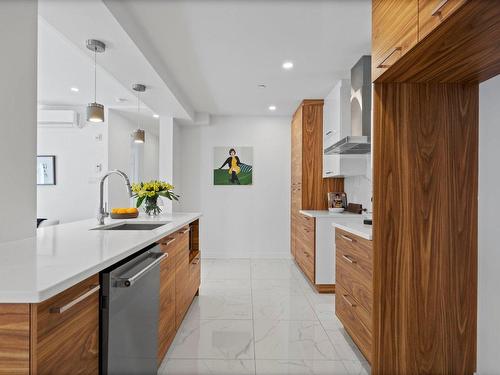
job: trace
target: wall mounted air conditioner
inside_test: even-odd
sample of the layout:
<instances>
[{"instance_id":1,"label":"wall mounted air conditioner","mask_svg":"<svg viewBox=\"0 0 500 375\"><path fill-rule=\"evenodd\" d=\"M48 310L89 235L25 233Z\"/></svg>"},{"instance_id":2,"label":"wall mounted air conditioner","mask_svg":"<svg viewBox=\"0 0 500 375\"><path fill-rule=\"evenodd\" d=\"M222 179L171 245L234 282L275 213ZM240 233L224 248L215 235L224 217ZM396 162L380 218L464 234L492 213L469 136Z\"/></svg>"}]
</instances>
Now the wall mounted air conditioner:
<instances>
[{"instance_id":1,"label":"wall mounted air conditioner","mask_svg":"<svg viewBox=\"0 0 500 375\"><path fill-rule=\"evenodd\" d=\"M74 110L63 110L47 109L38 110L37 120L38 126L45 127L63 128L68 127L68 128L75 127L81 127L79 119L79 113Z\"/></svg>"}]
</instances>

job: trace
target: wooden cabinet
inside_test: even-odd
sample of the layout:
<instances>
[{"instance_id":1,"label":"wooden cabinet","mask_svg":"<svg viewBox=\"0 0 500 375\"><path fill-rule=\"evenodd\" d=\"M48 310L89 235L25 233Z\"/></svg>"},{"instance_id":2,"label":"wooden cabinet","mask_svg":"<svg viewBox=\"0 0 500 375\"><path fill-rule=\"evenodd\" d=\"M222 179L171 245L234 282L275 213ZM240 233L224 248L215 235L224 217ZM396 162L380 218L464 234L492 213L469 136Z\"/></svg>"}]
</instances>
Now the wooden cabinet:
<instances>
[{"instance_id":1,"label":"wooden cabinet","mask_svg":"<svg viewBox=\"0 0 500 375\"><path fill-rule=\"evenodd\" d=\"M160 243L161 252L167 253L167 257L160 263L160 290L158 336L158 365L162 361L176 333L176 298L175 300L176 292L175 276L176 272L176 253L177 247L175 246L176 238L176 234L164 238Z\"/></svg>"},{"instance_id":2,"label":"wooden cabinet","mask_svg":"<svg viewBox=\"0 0 500 375\"><path fill-rule=\"evenodd\" d=\"M336 314L352 338L369 362L372 358L372 323L373 301L373 255L372 242L336 228L335 232L336 250L336 301L335 306Z\"/></svg>"},{"instance_id":3,"label":"wooden cabinet","mask_svg":"<svg viewBox=\"0 0 500 375\"><path fill-rule=\"evenodd\" d=\"M99 276L95 275L39 304L0 304L0 374L45 374L49 375L84 374L98 374L99 366Z\"/></svg>"},{"instance_id":4,"label":"wooden cabinet","mask_svg":"<svg viewBox=\"0 0 500 375\"><path fill-rule=\"evenodd\" d=\"M426 36L463 5L464 5L467 0L419 0L419 11L418 20L419 26L418 28L419 40L422 40Z\"/></svg>"},{"instance_id":5,"label":"wooden cabinet","mask_svg":"<svg viewBox=\"0 0 500 375\"><path fill-rule=\"evenodd\" d=\"M344 191L343 178L333 178L323 179L323 100L304 100L296 111L292 119L291 152L291 252L300 267L314 285L315 280L314 259L315 254L314 225L314 218L306 218L299 210L327 210L327 193L331 191Z\"/></svg>"},{"instance_id":6,"label":"wooden cabinet","mask_svg":"<svg viewBox=\"0 0 500 375\"><path fill-rule=\"evenodd\" d=\"M71 374L97 374L99 359L99 277L96 275L33 307L36 311L36 366L38 375Z\"/></svg>"},{"instance_id":7,"label":"wooden cabinet","mask_svg":"<svg viewBox=\"0 0 500 375\"><path fill-rule=\"evenodd\" d=\"M372 0L372 80L374 81L407 52L418 42L419 4L419 0Z\"/></svg>"},{"instance_id":8,"label":"wooden cabinet","mask_svg":"<svg viewBox=\"0 0 500 375\"><path fill-rule=\"evenodd\" d=\"M160 266L160 304L158 334L158 364L160 365L167 352L184 317L194 297L198 292L201 281L201 261L199 247L199 222L196 221L159 241L161 250L169 255L163 260Z\"/></svg>"}]
</instances>

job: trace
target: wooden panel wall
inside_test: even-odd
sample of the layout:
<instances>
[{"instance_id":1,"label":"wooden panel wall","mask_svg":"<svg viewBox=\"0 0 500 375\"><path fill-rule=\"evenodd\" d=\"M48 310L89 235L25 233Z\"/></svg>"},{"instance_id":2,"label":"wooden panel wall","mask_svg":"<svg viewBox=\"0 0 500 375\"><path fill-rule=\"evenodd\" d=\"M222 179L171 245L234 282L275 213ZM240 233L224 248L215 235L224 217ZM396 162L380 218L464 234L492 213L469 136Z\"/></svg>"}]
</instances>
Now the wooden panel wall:
<instances>
[{"instance_id":1,"label":"wooden panel wall","mask_svg":"<svg viewBox=\"0 0 500 375\"><path fill-rule=\"evenodd\" d=\"M477 195L478 171L478 84L465 85L452 83L442 84L378 83L374 88L374 320L374 350L372 370L374 374L473 374L475 369L477 284Z\"/></svg>"},{"instance_id":2,"label":"wooden panel wall","mask_svg":"<svg viewBox=\"0 0 500 375\"><path fill-rule=\"evenodd\" d=\"M0 374L10 375L23 374L30 374L30 304L0 304Z\"/></svg>"}]
</instances>

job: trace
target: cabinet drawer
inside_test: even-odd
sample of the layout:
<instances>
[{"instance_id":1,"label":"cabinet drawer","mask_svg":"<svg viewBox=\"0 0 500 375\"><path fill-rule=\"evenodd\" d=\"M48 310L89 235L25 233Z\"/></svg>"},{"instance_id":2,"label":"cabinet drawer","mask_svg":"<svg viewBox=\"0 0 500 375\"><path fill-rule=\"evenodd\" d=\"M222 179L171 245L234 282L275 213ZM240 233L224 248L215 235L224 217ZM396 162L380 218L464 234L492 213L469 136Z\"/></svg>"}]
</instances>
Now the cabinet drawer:
<instances>
[{"instance_id":1,"label":"cabinet drawer","mask_svg":"<svg viewBox=\"0 0 500 375\"><path fill-rule=\"evenodd\" d=\"M37 374L97 374L99 353L98 345L99 337L99 278L97 274L87 279L53 297L48 300L36 305L37 323Z\"/></svg>"},{"instance_id":2,"label":"cabinet drawer","mask_svg":"<svg viewBox=\"0 0 500 375\"><path fill-rule=\"evenodd\" d=\"M419 0L372 0L372 80L374 81L416 44L418 40L418 8Z\"/></svg>"},{"instance_id":3,"label":"cabinet drawer","mask_svg":"<svg viewBox=\"0 0 500 375\"><path fill-rule=\"evenodd\" d=\"M465 4L467 0L419 0L419 40L421 40L431 32L452 14L458 10L461 6Z\"/></svg>"},{"instance_id":4,"label":"cabinet drawer","mask_svg":"<svg viewBox=\"0 0 500 375\"><path fill-rule=\"evenodd\" d=\"M336 314L354 341L368 361L371 361L372 327L372 315L356 302L356 301L347 291L337 284L335 299L335 304Z\"/></svg>"},{"instance_id":5,"label":"cabinet drawer","mask_svg":"<svg viewBox=\"0 0 500 375\"><path fill-rule=\"evenodd\" d=\"M373 287L372 280L364 274L361 274L355 266L345 259L343 254L337 252L336 257L336 284L339 285L346 290L349 294L355 298L355 300L369 312L372 313L373 301Z\"/></svg>"},{"instance_id":6,"label":"cabinet drawer","mask_svg":"<svg viewBox=\"0 0 500 375\"><path fill-rule=\"evenodd\" d=\"M335 228L336 253L336 257L340 257L341 262L347 265L348 264L371 282L373 273L373 254L371 241L366 240L345 231Z\"/></svg>"}]
</instances>

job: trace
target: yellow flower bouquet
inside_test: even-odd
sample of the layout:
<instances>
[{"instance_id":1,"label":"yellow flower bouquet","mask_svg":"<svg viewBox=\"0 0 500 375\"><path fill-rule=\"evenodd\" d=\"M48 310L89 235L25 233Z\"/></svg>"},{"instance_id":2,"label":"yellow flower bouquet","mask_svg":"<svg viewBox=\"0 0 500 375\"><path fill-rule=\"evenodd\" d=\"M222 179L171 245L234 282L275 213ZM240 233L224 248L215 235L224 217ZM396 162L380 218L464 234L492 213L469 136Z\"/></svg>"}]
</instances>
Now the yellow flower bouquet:
<instances>
[{"instance_id":1,"label":"yellow flower bouquet","mask_svg":"<svg viewBox=\"0 0 500 375\"><path fill-rule=\"evenodd\" d=\"M173 192L174 188L171 184L162 181L152 180L153 181L136 183L132 184L133 197L137 199L136 207L139 208L145 202L145 210L148 215L157 215L161 213L161 209L158 205L158 197L164 197L168 199L178 201L180 196Z\"/></svg>"}]
</instances>

